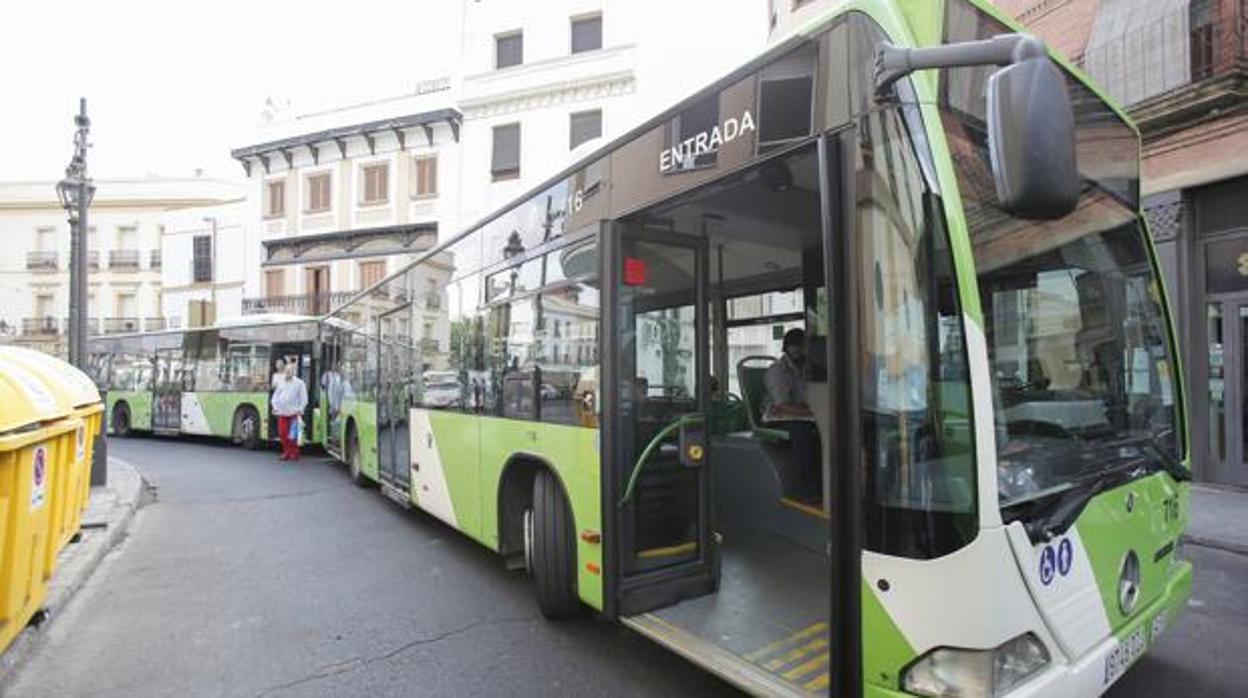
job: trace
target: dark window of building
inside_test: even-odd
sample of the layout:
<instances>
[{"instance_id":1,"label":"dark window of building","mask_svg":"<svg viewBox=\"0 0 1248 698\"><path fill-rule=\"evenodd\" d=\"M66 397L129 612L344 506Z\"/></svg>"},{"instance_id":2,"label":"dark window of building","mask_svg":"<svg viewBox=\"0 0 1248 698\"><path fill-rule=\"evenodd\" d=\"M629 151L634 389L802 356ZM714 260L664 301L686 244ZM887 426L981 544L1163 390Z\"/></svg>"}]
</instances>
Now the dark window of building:
<instances>
[{"instance_id":1,"label":"dark window of building","mask_svg":"<svg viewBox=\"0 0 1248 698\"><path fill-rule=\"evenodd\" d=\"M501 180L518 178L520 174L520 124L515 123L493 127L493 149L491 169L492 178L496 181Z\"/></svg>"},{"instance_id":2,"label":"dark window of building","mask_svg":"<svg viewBox=\"0 0 1248 698\"><path fill-rule=\"evenodd\" d=\"M571 50L572 54L602 49L602 16L595 16L571 20Z\"/></svg>"},{"instance_id":3,"label":"dark window of building","mask_svg":"<svg viewBox=\"0 0 1248 698\"><path fill-rule=\"evenodd\" d=\"M203 235L193 237L193 281L197 283L204 282L211 282L213 277L212 240L210 235Z\"/></svg>"},{"instance_id":4,"label":"dark window of building","mask_svg":"<svg viewBox=\"0 0 1248 698\"><path fill-rule=\"evenodd\" d=\"M1192 80L1200 80L1211 76L1213 72L1215 53L1215 23L1218 5L1212 0L1192 0L1189 7L1191 70Z\"/></svg>"},{"instance_id":5,"label":"dark window of building","mask_svg":"<svg viewBox=\"0 0 1248 698\"><path fill-rule=\"evenodd\" d=\"M602 135L602 110L593 110L574 113L570 115L570 149L574 149L579 145Z\"/></svg>"},{"instance_id":6,"label":"dark window of building","mask_svg":"<svg viewBox=\"0 0 1248 698\"><path fill-rule=\"evenodd\" d=\"M501 35L495 37L496 49L496 70L523 64L523 32L517 31L512 33Z\"/></svg>"}]
</instances>

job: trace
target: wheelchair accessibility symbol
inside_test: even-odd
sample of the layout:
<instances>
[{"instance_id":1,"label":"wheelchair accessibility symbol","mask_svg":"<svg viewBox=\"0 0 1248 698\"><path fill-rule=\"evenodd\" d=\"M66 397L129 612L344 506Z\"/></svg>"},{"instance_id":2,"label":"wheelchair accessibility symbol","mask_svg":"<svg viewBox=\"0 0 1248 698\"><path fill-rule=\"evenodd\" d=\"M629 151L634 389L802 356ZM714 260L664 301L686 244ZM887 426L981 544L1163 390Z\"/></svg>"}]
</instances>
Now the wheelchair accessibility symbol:
<instances>
[{"instance_id":1,"label":"wheelchair accessibility symbol","mask_svg":"<svg viewBox=\"0 0 1248 698\"><path fill-rule=\"evenodd\" d=\"M1057 545L1047 544L1040 555L1039 564L1039 573L1041 582L1046 586L1050 585L1058 575L1064 577L1070 574L1073 566L1073 545L1069 538L1062 538Z\"/></svg>"}]
</instances>

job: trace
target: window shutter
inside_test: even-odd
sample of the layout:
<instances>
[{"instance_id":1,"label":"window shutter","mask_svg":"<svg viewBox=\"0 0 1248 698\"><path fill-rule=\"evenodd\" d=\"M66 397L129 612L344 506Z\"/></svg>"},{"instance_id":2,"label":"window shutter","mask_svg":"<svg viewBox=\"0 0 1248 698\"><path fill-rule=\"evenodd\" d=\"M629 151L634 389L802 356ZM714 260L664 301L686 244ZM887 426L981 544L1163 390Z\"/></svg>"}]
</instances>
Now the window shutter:
<instances>
[{"instance_id":1,"label":"window shutter","mask_svg":"<svg viewBox=\"0 0 1248 698\"><path fill-rule=\"evenodd\" d=\"M602 110L595 110L570 114L570 150L585 142L601 136L602 130Z\"/></svg>"},{"instance_id":2,"label":"window shutter","mask_svg":"<svg viewBox=\"0 0 1248 698\"><path fill-rule=\"evenodd\" d=\"M495 127L493 131L493 152L491 172L495 178L518 176L520 169L520 124L509 124Z\"/></svg>"},{"instance_id":3,"label":"window shutter","mask_svg":"<svg viewBox=\"0 0 1248 698\"><path fill-rule=\"evenodd\" d=\"M496 68L498 69L523 64L523 35L520 31L509 35L496 37Z\"/></svg>"},{"instance_id":4,"label":"window shutter","mask_svg":"<svg viewBox=\"0 0 1248 698\"><path fill-rule=\"evenodd\" d=\"M571 54L596 50L602 48L602 19L600 15L596 17L573 20L571 34Z\"/></svg>"}]
</instances>

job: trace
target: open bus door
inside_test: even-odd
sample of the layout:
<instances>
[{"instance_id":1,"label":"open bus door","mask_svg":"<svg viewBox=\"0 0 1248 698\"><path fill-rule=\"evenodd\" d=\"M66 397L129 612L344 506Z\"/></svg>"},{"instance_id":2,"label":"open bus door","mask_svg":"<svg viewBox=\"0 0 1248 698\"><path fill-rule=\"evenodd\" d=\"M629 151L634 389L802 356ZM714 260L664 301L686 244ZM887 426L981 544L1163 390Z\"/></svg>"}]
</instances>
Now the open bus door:
<instances>
[{"instance_id":1,"label":"open bus door","mask_svg":"<svg viewBox=\"0 0 1248 698\"><path fill-rule=\"evenodd\" d=\"M707 248L703 240L617 223L605 242L608 269L603 271L609 293L608 334L604 364L605 455L609 470L606 487L615 557L614 569L619 615L632 615L716 590L719 565L711 518L710 457L707 419L710 395L707 283Z\"/></svg>"},{"instance_id":2,"label":"open bus door","mask_svg":"<svg viewBox=\"0 0 1248 698\"><path fill-rule=\"evenodd\" d=\"M408 398L412 373L412 349L400 341L403 333L399 331L403 319L410 310L409 306L401 306L378 318L377 336L381 339L377 344L378 358L377 432L378 454L378 471L383 493L406 507L410 502L411 461L408 420L410 407Z\"/></svg>"},{"instance_id":3,"label":"open bus door","mask_svg":"<svg viewBox=\"0 0 1248 698\"><path fill-rule=\"evenodd\" d=\"M155 376L153 380L153 397L152 428L155 433L176 433L180 431L182 418L181 405L184 375L183 358L184 353L182 347L155 350Z\"/></svg>"}]
</instances>

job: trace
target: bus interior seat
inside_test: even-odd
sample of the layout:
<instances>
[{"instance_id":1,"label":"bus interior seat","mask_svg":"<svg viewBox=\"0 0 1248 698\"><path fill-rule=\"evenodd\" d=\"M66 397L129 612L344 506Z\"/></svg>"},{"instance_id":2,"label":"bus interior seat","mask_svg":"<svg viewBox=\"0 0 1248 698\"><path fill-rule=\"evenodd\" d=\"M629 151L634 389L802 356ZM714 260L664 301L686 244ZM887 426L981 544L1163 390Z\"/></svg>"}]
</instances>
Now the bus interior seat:
<instances>
[{"instance_id":1,"label":"bus interior seat","mask_svg":"<svg viewBox=\"0 0 1248 698\"><path fill-rule=\"evenodd\" d=\"M747 356L739 361L737 367L738 380L751 432L755 438L765 443L778 444L787 444L789 437L787 432L781 429L768 428L762 425L763 396L766 390L765 381L766 372L776 360L773 356Z\"/></svg>"}]
</instances>

